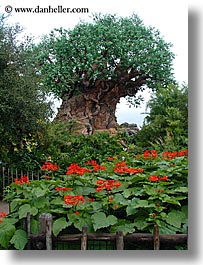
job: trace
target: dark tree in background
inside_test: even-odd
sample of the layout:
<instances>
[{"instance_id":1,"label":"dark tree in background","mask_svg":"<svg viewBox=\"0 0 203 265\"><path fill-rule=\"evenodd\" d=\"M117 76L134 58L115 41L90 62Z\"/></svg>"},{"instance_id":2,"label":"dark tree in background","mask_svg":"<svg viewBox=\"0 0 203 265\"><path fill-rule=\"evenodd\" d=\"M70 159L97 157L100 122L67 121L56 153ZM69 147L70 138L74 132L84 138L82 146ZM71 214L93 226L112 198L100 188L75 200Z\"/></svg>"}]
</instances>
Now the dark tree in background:
<instances>
[{"instance_id":1,"label":"dark tree in background","mask_svg":"<svg viewBox=\"0 0 203 265\"><path fill-rule=\"evenodd\" d=\"M172 64L174 56L170 50L171 44L165 42L158 31L151 27L146 27L138 16L134 15L128 18L118 17L111 15L94 15L92 23L86 22L82 22L70 30L60 29L52 31L50 35L45 37L41 43L36 47L35 58L38 58L38 70L42 75L44 85L48 86L55 95L62 99L62 104L55 120L66 121L76 120L81 124L83 129L86 128L91 132L98 129L103 129L116 128L118 124L115 115L116 107L122 97L126 97L131 104L139 104L139 99L136 95L138 91L142 91L148 86L149 88L156 89L159 83L163 88L173 81Z\"/></svg>"},{"instance_id":2,"label":"dark tree in background","mask_svg":"<svg viewBox=\"0 0 203 265\"><path fill-rule=\"evenodd\" d=\"M20 25L12 26L7 25L4 17L0 15L0 136L0 160L5 160L8 154L13 155L14 152L23 148L23 142L26 140L34 137L43 130L46 122L49 118L51 114L51 109L48 102L46 102L46 93L40 83L39 77L36 73L35 66L30 64L29 53L26 51L31 49L32 43L29 38L26 38L21 42L19 37L23 30L18 26Z\"/></svg>"}]
</instances>

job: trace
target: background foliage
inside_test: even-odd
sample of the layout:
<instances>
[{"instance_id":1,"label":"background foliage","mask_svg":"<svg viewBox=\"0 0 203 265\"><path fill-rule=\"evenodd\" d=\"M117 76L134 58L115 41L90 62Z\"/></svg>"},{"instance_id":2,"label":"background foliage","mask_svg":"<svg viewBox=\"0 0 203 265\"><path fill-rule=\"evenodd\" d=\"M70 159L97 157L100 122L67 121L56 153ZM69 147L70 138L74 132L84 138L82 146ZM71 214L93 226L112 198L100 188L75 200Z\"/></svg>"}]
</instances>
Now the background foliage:
<instances>
[{"instance_id":1,"label":"background foliage","mask_svg":"<svg viewBox=\"0 0 203 265\"><path fill-rule=\"evenodd\" d=\"M0 160L6 161L12 160L15 155L15 150L22 150L25 142L32 139L39 139L45 128L45 123L51 115L50 103L46 102L46 93L40 85L38 77L34 71L33 67L29 63L27 50L32 45L31 41L28 37L22 42L18 41L18 37L22 31L19 25L13 26L9 26L5 24L5 19L0 15L0 72L1 76L0 81L0 132L1 136L0 141L1 149L0 156Z\"/></svg>"},{"instance_id":2,"label":"background foliage","mask_svg":"<svg viewBox=\"0 0 203 265\"><path fill-rule=\"evenodd\" d=\"M136 135L133 140L136 142L137 147L141 150L149 148L154 148L161 151L170 149L171 150L178 150L181 148L187 148L188 144L188 89L187 85L180 86L171 84L165 88L159 87L156 92L152 93L150 100L147 104L147 108L148 112L141 129Z\"/></svg>"},{"instance_id":3,"label":"background foliage","mask_svg":"<svg viewBox=\"0 0 203 265\"><path fill-rule=\"evenodd\" d=\"M112 15L102 15L97 14L92 17L92 22L81 22L72 29L68 30L60 28L52 31L49 36L45 36L41 43L33 49L34 55L34 60L38 59L38 69L42 75L44 84L50 88L50 90L60 97L66 96L71 97L73 94L84 93L85 89L89 89L94 88L96 82L102 80L114 82L115 85L124 87L123 95L129 95L129 101L133 104L133 99L138 89L144 89L143 83L152 89L156 89L159 83L165 86L174 81L173 76L172 64L174 56L170 50L171 44L164 41L159 31L152 27L146 27L141 19L136 14L125 18ZM140 101L135 98L135 102Z\"/></svg>"}]
</instances>

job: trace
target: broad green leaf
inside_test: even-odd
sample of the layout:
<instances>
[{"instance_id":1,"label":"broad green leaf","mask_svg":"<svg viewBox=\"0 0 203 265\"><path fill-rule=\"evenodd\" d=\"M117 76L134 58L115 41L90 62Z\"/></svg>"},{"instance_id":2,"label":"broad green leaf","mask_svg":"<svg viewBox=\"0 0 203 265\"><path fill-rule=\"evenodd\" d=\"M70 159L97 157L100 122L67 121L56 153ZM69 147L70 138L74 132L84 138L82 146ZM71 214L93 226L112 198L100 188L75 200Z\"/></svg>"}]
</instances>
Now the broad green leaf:
<instances>
[{"instance_id":1,"label":"broad green leaf","mask_svg":"<svg viewBox=\"0 0 203 265\"><path fill-rule=\"evenodd\" d=\"M166 202L170 204L181 206L181 205L177 199L176 197L171 197L167 195L165 195L162 200L162 202Z\"/></svg>"},{"instance_id":2,"label":"broad green leaf","mask_svg":"<svg viewBox=\"0 0 203 265\"><path fill-rule=\"evenodd\" d=\"M32 192L37 198L42 197L45 195L46 192L47 191L38 187L34 188L33 188Z\"/></svg>"},{"instance_id":3,"label":"broad green leaf","mask_svg":"<svg viewBox=\"0 0 203 265\"><path fill-rule=\"evenodd\" d=\"M19 207L19 201L14 199L10 204L10 211L13 212Z\"/></svg>"},{"instance_id":4,"label":"broad green leaf","mask_svg":"<svg viewBox=\"0 0 203 265\"><path fill-rule=\"evenodd\" d=\"M54 221L53 226L53 232L54 236L56 236L64 229L72 224L72 222L67 222L66 218L64 217L62 217Z\"/></svg>"},{"instance_id":5,"label":"broad green leaf","mask_svg":"<svg viewBox=\"0 0 203 265\"><path fill-rule=\"evenodd\" d=\"M118 204L124 205L128 205L130 201L125 198L124 197L122 194L118 193L113 196L113 201L114 201Z\"/></svg>"},{"instance_id":6,"label":"broad green leaf","mask_svg":"<svg viewBox=\"0 0 203 265\"><path fill-rule=\"evenodd\" d=\"M115 216L111 215L110 215L106 217L105 213L103 212L98 212L92 215L93 226L95 230L95 231L100 228L109 227L110 225L114 225L117 221L117 218Z\"/></svg>"},{"instance_id":7,"label":"broad green leaf","mask_svg":"<svg viewBox=\"0 0 203 265\"><path fill-rule=\"evenodd\" d=\"M133 206L134 205L129 204L126 209L127 216L131 215L135 215L133 214L137 213L138 209Z\"/></svg>"},{"instance_id":8,"label":"broad green leaf","mask_svg":"<svg viewBox=\"0 0 203 265\"><path fill-rule=\"evenodd\" d=\"M39 232L39 220L35 220L34 218L31 218L30 222L31 232L33 234L38 234Z\"/></svg>"},{"instance_id":9,"label":"broad green leaf","mask_svg":"<svg viewBox=\"0 0 203 265\"><path fill-rule=\"evenodd\" d=\"M159 232L162 234L176 234L176 232L181 232L181 229L176 228L178 227L174 227L174 226L169 224L162 220L158 220L160 221L159 228Z\"/></svg>"},{"instance_id":10,"label":"broad green leaf","mask_svg":"<svg viewBox=\"0 0 203 265\"><path fill-rule=\"evenodd\" d=\"M88 195L94 193L95 193L95 188L89 187L83 187L82 190L82 194L84 195ZM87 181L86 180L86 182L87 182Z\"/></svg>"},{"instance_id":11,"label":"broad green leaf","mask_svg":"<svg viewBox=\"0 0 203 265\"><path fill-rule=\"evenodd\" d=\"M25 204L21 206L18 211L19 217L19 219L25 218L25 217L28 215L26 214L31 212L31 208L30 204Z\"/></svg>"},{"instance_id":12,"label":"broad green leaf","mask_svg":"<svg viewBox=\"0 0 203 265\"><path fill-rule=\"evenodd\" d=\"M79 231L82 231L82 227L85 226L87 227L89 233L90 232L94 232L92 222L91 216L92 216L91 214L82 212L81 211L81 214L79 210L79 214L76 215L75 213L68 214L69 221L73 224L75 228L79 229Z\"/></svg>"},{"instance_id":13,"label":"broad green leaf","mask_svg":"<svg viewBox=\"0 0 203 265\"><path fill-rule=\"evenodd\" d=\"M137 202L135 206L135 208L142 208L151 207L148 203L148 201L146 200L141 200L137 201Z\"/></svg>"},{"instance_id":14,"label":"broad green leaf","mask_svg":"<svg viewBox=\"0 0 203 265\"><path fill-rule=\"evenodd\" d=\"M97 202L95 201L91 203L91 207L92 206L94 211L96 211L102 208L102 206L100 202Z\"/></svg>"},{"instance_id":15,"label":"broad green leaf","mask_svg":"<svg viewBox=\"0 0 203 265\"><path fill-rule=\"evenodd\" d=\"M124 198L126 198L130 197L131 193L131 190L129 189L125 189L123 193Z\"/></svg>"},{"instance_id":16,"label":"broad green leaf","mask_svg":"<svg viewBox=\"0 0 203 265\"><path fill-rule=\"evenodd\" d=\"M10 240L15 232L16 229L15 226L6 220L8 218L5 218L0 224L0 244L3 248L8 249Z\"/></svg>"},{"instance_id":17,"label":"broad green leaf","mask_svg":"<svg viewBox=\"0 0 203 265\"><path fill-rule=\"evenodd\" d=\"M128 234L129 233L133 233L135 231L135 227L134 223L129 222L131 221L125 220L120 220L119 218L118 223L118 224L112 226L110 230L110 232L115 233L118 231L122 231L124 235Z\"/></svg>"},{"instance_id":18,"label":"broad green leaf","mask_svg":"<svg viewBox=\"0 0 203 265\"><path fill-rule=\"evenodd\" d=\"M146 228L146 227L150 224L146 222L144 217L139 217L138 219L137 217L134 221L134 225L137 229L141 231Z\"/></svg>"},{"instance_id":19,"label":"broad green leaf","mask_svg":"<svg viewBox=\"0 0 203 265\"><path fill-rule=\"evenodd\" d=\"M49 205L49 201L48 198L42 197L38 197L40 198L37 198L33 200L33 204L31 205L33 205L37 208L45 208Z\"/></svg>"},{"instance_id":20,"label":"broad green leaf","mask_svg":"<svg viewBox=\"0 0 203 265\"><path fill-rule=\"evenodd\" d=\"M18 229L20 230L16 230L15 233L10 241L11 244L14 244L14 247L19 250L23 250L28 241L27 234L24 230Z\"/></svg>"},{"instance_id":21,"label":"broad green leaf","mask_svg":"<svg viewBox=\"0 0 203 265\"><path fill-rule=\"evenodd\" d=\"M188 187L180 187L178 188L177 188L173 191L177 192L181 192L186 193L188 192Z\"/></svg>"},{"instance_id":22,"label":"broad green leaf","mask_svg":"<svg viewBox=\"0 0 203 265\"><path fill-rule=\"evenodd\" d=\"M176 210L172 211L168 214L168 215L166 219L166 222L171 225L178 228L181 228L181 225L184 220L185 216L185 213L180 211L174 211Z\"/></svg>"},{"instance_id":23,"label":"broad green leaf","mask_svg":"<svg viewBox=\"0 0 203 265\"><path fill-rule=\"evenodd\" d=\"M52 205L63 205L64 203L64 202L63 198L59 197L57 197L53 199L50 203Z\"/></svg>"},{"instance_id":24,"label":"broad green leaf","mask_svg":"<svg viewBox=\"0 0 203 265\"><path fill-rule=\"evenodd\" d=\"M33 216L37 215L38 211L39 210L35 207L31 207L30 212L31 215Z\"/></svg>"}]
</instances>

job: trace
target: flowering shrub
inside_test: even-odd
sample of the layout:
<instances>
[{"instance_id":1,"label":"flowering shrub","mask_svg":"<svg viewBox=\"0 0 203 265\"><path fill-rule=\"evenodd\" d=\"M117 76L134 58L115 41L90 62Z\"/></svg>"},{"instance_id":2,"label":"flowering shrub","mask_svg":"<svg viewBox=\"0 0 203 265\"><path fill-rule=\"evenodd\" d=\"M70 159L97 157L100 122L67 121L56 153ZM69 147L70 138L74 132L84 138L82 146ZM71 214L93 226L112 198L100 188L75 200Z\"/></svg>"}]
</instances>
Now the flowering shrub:
<instances>
[{"instance_id":1,"label":"flowering shrub","mask_svg":"<svg viewBox=\"0 0 203 265\"><path fill-rule=\"evenodd\" d=\"M70 165L67 170L66 175L79 174L81 176L86 172L91 172L91 170L89 169L80 167L78 164L76 164L74 163Z\"/></svg>"},{"instance_id":2,"label":"flowering shrub","mask_svg":"<svg viewBox=\"0 0 203 265\"><path fill-rule=\"evenodd\" d=\"M149 150L143 154L127 156L125 160L121 161L116 157L110 157L100 164L95 160L90 160L84 163L73 163L64 169L45 163L42 169L45 170L45 176L40 180L30 180L24 176L19 179L14 181L6 190L7 194L5 200L10 203L10 214L2 218L0 215L0 245L6 249L12 244L17 249L23 249L26 245L27 241L27 237L26 233L23 229L22 222L26 217L27 213L30 212L32 216L31 229L31 233L37 233L39 228L39 214L46 212L53 214L53 234L56 236L65 231L69 232L74 228L81 232L82 226L86 225L89 232L95 232L106 231L114 233L119 230L123 230L124 234L136 232L152 232L154 224L159 225L160 232L168 234L172 233L185 233L187 228L187 204L188 190L187 186L188 162L187 152L185 150L171 156L170 152L158 155L155 150ZM46 173L51 170L55 170L53 176L51 174L48 179Z\"/></svg>"},{"instance_id":3,"label":"flowering shrub","mask_svg":"<svg viewBox=\"0 0 203 265\"><path fill-rule=\"evenodd\" d=\"M28 178L28 176L21 176L20 179L15 178L14 181L16 184L25 184L23 183L29 184L30 182Z\"/></svg>"},{"instance_id":4,"label":"flowering shrub","mask_svg":"<svg viewBox=\"0 0 203 265\"><path fill-rule=\"evenodd\" d=\"M59 166L57 164L53 164L51 161L48 161L44 162L44 163L41 168L42 170L49 171L55 171L59 169Z\"/></svg>"},{"instance_id":5,"label":"flowering shrub","mask_svg":"<svg viewBox=\"0 0 203 265\"><path fill-rule=\"evenodd\" d=\"M0 223L4 220L2 218L7 216L8 215L4 212L0 212Z\"/></svg>"},{"instance_id":6,"label":"flowering shrub","mask_svg":"<svg viewBox=\"0 0 203 265\"><path fill-rule=\"evenodd\" d=\"M105 189L109 191L111 191L114 187L118 187L122 184L119 181L115 180L98 180L97 183L98 187L96 189L97 193L98 192L104 189Z\"/></svg>"},{"instance_id":7,"label":"flowering shrub","mask_svg":"<svg viewBox=\"0 0 203 265\"><path fill-rule=\"evenodd\" d=\"M143 171L143 169L141 168L131 168L127 167L127 165L125 161L120 161L122 162L116 163L114 170L115 173L123 174L127 173L132 174L142 173Z\"/></svg>"}]
</instances>

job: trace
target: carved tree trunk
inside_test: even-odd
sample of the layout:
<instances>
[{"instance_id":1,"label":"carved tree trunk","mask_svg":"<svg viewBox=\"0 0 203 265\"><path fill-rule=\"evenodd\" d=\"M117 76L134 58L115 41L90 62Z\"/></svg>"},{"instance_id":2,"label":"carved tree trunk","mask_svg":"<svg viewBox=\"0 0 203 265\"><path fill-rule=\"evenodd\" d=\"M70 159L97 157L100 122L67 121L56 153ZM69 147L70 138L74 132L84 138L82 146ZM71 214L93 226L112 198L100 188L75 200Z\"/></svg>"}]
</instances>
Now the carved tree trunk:
<instances>
[{"instance_id":1,"label":"carved tree trunk","mask_svg":"<svg viewBox=\"0 0 203 265\"><path fill-rule=\"evenodd\" d=\"M81 125L78 133L88 134L92 134L96 130L104 130L117 127L117 120L115 114L117 104L122 96L119 88L112 83L108 82L100 81L96 81L94 87L89 88L85 88L83 92L77 95L72 96L65 94L62 99L62 104L55 119L57 121L77 121Z\"/></svg>"}]
</instances>

